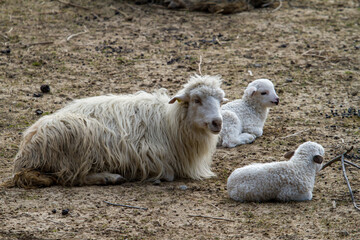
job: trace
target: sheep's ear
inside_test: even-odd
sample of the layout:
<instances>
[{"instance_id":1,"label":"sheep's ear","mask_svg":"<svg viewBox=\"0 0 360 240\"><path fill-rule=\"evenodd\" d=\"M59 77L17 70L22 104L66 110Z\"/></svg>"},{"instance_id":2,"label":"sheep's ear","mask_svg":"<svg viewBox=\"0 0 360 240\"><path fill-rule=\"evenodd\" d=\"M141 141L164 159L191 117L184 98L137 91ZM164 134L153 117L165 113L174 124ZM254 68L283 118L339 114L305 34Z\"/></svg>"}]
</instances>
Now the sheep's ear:
<instances>
[{"instance_id":1,"label":"sheep's ear","mask_svg":"<svg viewBox=\"0 0 360 240\"><path fill-rule=\"evenodd\" d=\"M313 157L313 161L316 163L321 164L323 161L323 157L319 155L317 155Z\"/></svg>"},{"instance_id":2,"label":"sheep's ear","mask_svg":"<svg viewBox=\"0 0 360 240\"><path fill-rule=\"evenodd\" d=\"M256 93L257 89L258 88L252 87L248 87L245 91L245 92L248 96L252 96Z\"/></svg>"},{"instance_id":3,"label":"sheep's ear","mask_svg":"<svg viewBox=\"0 0 360 240\"><path fill-rule=\"evenodd\" d=\"M290 159L294 154L296 152L292 151L287 152L285 155L284 153L284 157L287 159Z\"/></svg>"},{"instance_id":4,"label":"sheep's ear","mask_svg":"<svg viewBox=\"0 0 360 240\"><path fill-rule=\"evenodd\" d=\"M172 98L169 102L169 104L173 104L175 101L182 102L188 102L189 100L189 96L186 94L180 94L182 95L177 95Z\"/></svg>"}]
</instances>

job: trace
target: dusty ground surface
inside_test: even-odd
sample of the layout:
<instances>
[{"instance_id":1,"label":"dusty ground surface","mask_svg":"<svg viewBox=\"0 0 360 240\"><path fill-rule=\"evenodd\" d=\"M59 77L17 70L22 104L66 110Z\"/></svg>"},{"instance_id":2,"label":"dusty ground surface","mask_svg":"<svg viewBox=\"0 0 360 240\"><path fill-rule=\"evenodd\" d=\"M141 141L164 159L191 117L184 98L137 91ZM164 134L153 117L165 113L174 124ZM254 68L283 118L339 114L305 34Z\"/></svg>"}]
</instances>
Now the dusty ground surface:
<instances>
[{"instance_id":1,"label":"dusty ground surface","mask_svg":"<svg viewBox=\"0 0 360 240\"><path fill-rule=\"evenodd\" d=\"M109 93L131 93L141 90L149 91L162 87L168 88L171 94L179 90L191 74L198 73L199 60L202 55L201 74L221 74L224 79L223 88L231 100L241 97L245 86L257 78L269 78L275 83L281 105L272 109L264 129L264 135L253 144L229 149L218 149L213 158L213 169L217 177L203 181L179 180L169 183L128 183L118 186L100 186L65 188L57 186L43 189L28 190L20 189L0 189L0 239L313 239L360 239L359 225L360 213L354 209L338 163L318 174L312 201L296 203L238 203L227 198L226 179L235 168L254 162L269 162L283 159L283 154L307 140L316 141L325 147L327 161L343 151L348 146L355 146L354 154L360 155L360 117L353 113L342 116L350 108L360 111L360 9L356 1L293 1L293 8L285 2L279 10L272 12L275 8L254 10L232 15L220 15L183 11L171 11L157 5L137 5L116 1L75 1L80 7L66 5L56 1L40 1L0 0L0 181L11 176L13 158L17 152L22 132L42 116L35 113L40 109L43 115L52 113L73 99ZM348 173L355 196L360 201L359 170L349 167ZM146 210L109 206L102 201L107 201L149 208ZM33 93L40 93L41 84L50 84L51 92L35 98ZM199 215L224 218L220 220L192 216ZM69 209L68 214L62 215L63 209Z\"/></svg>"}]
</instances>

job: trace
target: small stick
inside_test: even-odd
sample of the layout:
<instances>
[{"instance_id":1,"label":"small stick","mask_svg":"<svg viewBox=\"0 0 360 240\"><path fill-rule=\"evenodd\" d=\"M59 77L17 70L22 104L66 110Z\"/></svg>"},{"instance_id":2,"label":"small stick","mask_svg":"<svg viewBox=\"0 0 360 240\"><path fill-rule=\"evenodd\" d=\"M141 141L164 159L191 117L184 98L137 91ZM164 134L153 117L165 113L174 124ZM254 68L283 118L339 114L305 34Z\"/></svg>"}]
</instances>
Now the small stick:
<instances>
[{"instance_id":1,"label":"small stick","mask_svg":"<svg viewBox=\"0 0 360 240\"><path fill-rule=\"evenodd\" d=\"M88 30L85 26L85 31L83 32L76 33L69 36L68 36L66 40L68 41L72 38L74 37L88 32Z\"/></svg>"},{"instance_id":2,"label":"small stick","mask_svg":"<svg viewBox=\"0 0 360 240\"><path fill-rule=\"evenodd\" d=\"M78 8L86 10L91 10L89 8L74 4L69 2L65 2L60 0L56 0L57 2L67 5Z\"/></svg>"},{"instance_id":3,"label":"small stick","mask_svg":"<svg viewBox=\"0 0 360 240\"><path fill-rule=\"evenodd\" d=\"M26 47L37 45L43 45L52 44L55 42L53 41L47 41L43 42L37 42L33 43L25 44Z\"/></svg>"},{"instance_id":4,"label":"small stick","mask_svg":"<svg viewBox=\"0 0 360 240\"><path fill-rule=\"evenodd\" d=\"M280 137L279 139L284 139L290 137L299 135L301 133L309 131L311 129L307 129L307 130L300 131L293 134L288 135L284 137Z\"/></svg>"},{"instance_id":5,"label":"small stick","mask_svg":"<svg viewBox=\"0 0 360 240\"><path fill-rule=\"evenodd\" d=\"M187 216L193 217L197 217L208 218L217 220L221 220L235 222L234 220L223 218L219 217L215 217L200 215L189 215Z\"/></svg>"},{"instance_id":6,"label":"small stick","mask_svg":"<svg viewBox=\"0 0 360 240\"><path fill-rule=\"evenodd\" d=\"M352 151L353 147L352 145L352 147L342 154L336 157L325 164L323 166L321 169L322 170L329 166L333 163L341 160L342 156ZM348 162L347 160L346 162Z\"/></svg>"},{"instance_id":7,"label":"small stick","mask_svg":"<svg viewBox=\"0 0 360 240\"><path fill-rule=\"evenodd\" d=\"M130 208L132 208L144 210L148 210L148 208L146 208L134 206L129 205L117 204L105 201L102 201L110 205L117 206L125 207Z\"/></svg>"},{"instance_id":8,"label":"small stick","mask_svg":"<svg viewBox=\"0 0 360 240\"><path fill-rule=\"evenodd\" d=\"M201 67L202 61L202 57L200 54L200 60L198 66L199 73L202 77Z\"/></svg>"},{"instance_id":9,"label":"small stick","mask_svg":"<svg viewBox=\"0 0 360 240\"><path fill-rule=\"evenodd\" d=\"M343 174L347 184L350 194L352 201L353 204L356 209L360 211L360 209L357 205L355 201L355 200L350 184L346 174L345 163L344 159L344 155L345 154L341 155L341 162Z\"/></svg>"},{"instance_id":10,"label":"small stick","mask_svg":"<svg viewBox=\"0 0 360 240\"><path fill-rule=\"evenodd\" d=\"M282 7L282 0L279 0L279 6L275 9L271 12L274 12L278 10Z\"/></svg>"}]
</instances>

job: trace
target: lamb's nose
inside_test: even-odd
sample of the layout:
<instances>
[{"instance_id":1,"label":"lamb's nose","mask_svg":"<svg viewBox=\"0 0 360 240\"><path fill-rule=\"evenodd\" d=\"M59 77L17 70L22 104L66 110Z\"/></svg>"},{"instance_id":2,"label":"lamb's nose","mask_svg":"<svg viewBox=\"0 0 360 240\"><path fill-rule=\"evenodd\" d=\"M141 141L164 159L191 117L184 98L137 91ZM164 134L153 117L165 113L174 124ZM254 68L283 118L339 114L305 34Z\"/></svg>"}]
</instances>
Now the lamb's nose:
<instances>
[{"instance_id":1,"label":"lamb's nose","mask_svg":"<svg viewBox=\"0 0 360 240\"><path fill-rule=\"evenodd\" d=\"M279 98L276 98L275 100L275 104L278 105L279 103Z\"/></svg>"}]
</instances>

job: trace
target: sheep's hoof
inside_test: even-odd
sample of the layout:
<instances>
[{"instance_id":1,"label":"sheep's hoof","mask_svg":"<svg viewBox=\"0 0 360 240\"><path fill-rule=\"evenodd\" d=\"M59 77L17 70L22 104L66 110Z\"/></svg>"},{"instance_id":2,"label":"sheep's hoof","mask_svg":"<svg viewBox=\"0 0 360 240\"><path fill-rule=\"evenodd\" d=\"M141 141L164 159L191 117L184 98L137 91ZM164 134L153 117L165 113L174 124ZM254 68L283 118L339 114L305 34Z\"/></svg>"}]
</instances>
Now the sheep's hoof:
<instances>
[{"instance_id":1,"label":"sheep's hoof","mask_svg":"<svg viewBox=\"0 0 360 240\"><path fill-rule=\"evenodd\" d=\"M105 185L116 185L121 184L127 181L126 180L126 179L121 176L121 175L117 175L115 176L111 176L111 178L105 177Z\"/></svg>"}]
</instances>

